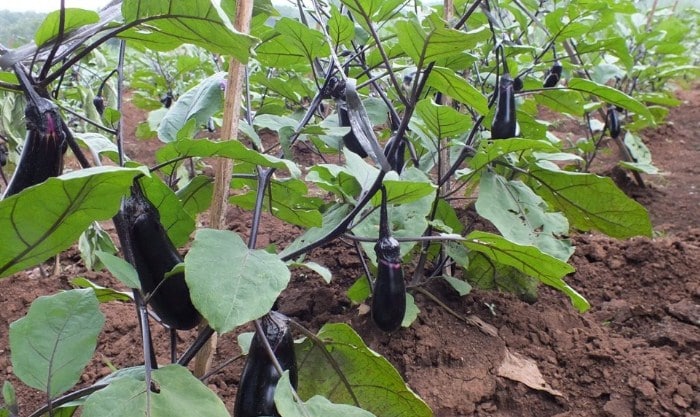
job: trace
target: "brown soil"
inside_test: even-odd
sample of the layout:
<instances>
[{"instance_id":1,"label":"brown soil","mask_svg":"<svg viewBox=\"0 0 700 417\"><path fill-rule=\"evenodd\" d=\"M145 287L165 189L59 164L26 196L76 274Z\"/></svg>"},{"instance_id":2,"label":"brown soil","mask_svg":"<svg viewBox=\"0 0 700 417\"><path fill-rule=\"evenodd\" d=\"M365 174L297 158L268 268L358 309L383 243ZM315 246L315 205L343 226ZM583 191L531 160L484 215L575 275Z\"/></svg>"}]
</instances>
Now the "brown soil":
<instances>
[{"instance_id":1,"label":"brown soil","mask_svg":"<svg viewBox=\"0 0 700 417\"><path fill-rule=\"evenodd\" d=\"M622 188L648 208L655 227L655 239L641 238L619 241L596 234L575 235L576 251L572 261L577 270L567 281L592 303L591 311L579 315L563 295L543 287L536 303L530 305L509 294L474 291L463 299L440 285L431 289L453 310L463 316L474 315L488 325L483 329L468 325L422 295L415 295L422 314L410 328L385 336L347 298L345 292L362 270L354 250L341 244L315 251L311 256L334 270L334 282L328 286L316 277L295 272L293 282L280 299L280 309L316 331L324 322L350 322L371 347L387 357L438 416L527 416L549 417L601 416L618 417L647 416L700 416L700 275L696 269L700 262L700 224L693 218L700 208L698 181L700 153L700 89L678 93L686 103L671 112L670 124L645 133L645 140L663 174L643 177L648 187L642 189L623 173L612 171ZM118 285L104 273L86 272L75 249L63 255L59 278L43 278L36 268L0 281L0 378L10 380L16 386L23 416L44 403L40 394L17 381L12 374L7 338L8 324L22 316L35 297L71 287L67 281L80 274L103 285ZM94 358L82 380L87 384L110 372L110 365L121 367L138 364L142 355L133 304L112 303L101 306L108 319ZM499 371L507 355L535 362L548 388L535 389L505 377ZM242 365L238 360L207 381L231 408ZM288 243L299 231L265 216L259 245ZM214 360L218 364L239 354L233 333L223 337ZM250 217L234 207L229 214L231 228L245 235ZM159 361L167 362L167 335L154 325ZM150 144L131 141L130 150L138 160L149 160ZM180 334L181 347L193 338L193 332Z\"/></svg>"}]
</instances>

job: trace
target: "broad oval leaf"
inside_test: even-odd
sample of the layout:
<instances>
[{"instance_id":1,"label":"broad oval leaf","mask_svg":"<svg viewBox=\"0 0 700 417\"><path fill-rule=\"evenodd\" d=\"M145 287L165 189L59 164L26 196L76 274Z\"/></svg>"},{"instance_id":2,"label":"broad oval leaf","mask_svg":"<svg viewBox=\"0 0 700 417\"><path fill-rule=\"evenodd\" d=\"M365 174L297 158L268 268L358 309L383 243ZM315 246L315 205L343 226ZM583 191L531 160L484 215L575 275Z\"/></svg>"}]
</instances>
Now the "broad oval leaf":
<instances>
[{"instance_id":1,"label":"broad oval leaf","mask_svg":"<svg viewBox=\"0 0 700 417\"><path fill-rule=\"evenodd\" d=\"M216 6L217 2L206 0L177 1L173 0L123 0L122 5L122 12L124 23L135 26L119 34L121 38L135 40L152 49L160 51L170 50L186 42L202 47L212 52L232 56L245 63L249 60L250 48L255 44L256 39L247 35L237 32L223 10Z\"/></svg>"},{"instance_id":2,"label":"broad oval leaf","mask_svg":"<svg viewBox=\"0 0 700 417\"><path fill-rule=\"evenodd\" d=\"M565 214L573 227L583 231L594 229L613 237L622 239L640 235L651 236L652 232L652 227L648 212L644 207L624 194L610 178L584 173L578 173L544 168L543 163L539 162L529 173L531 179L529 183L530 187L548 203Z\"/></svg>"},{"instance_id":3,"label":"broad oval leaf","mask_svg":"<svg viewBox=\"0 0 700 417\"><path fill-rule=\"evenodd\" d=\"M568 87L572 89L589 93L595 95L601 99L611 104L619 106L635 112L650 123L654 124L654 118L646 106L630 96L614 88L604 85L599 84L589 80L579 78L569 79Z\"/></svg>"},{"instance_id":4,"label":"broad oval leaf","mask_svg":"<svg viewBox=\"0 0 700 417\"><path fill-rule=\"evenodd\" d=\"M131 264L125 260L112 254L101 251L96 251L95 254L105 266L111 274L123 284L129 288L141 290L141 286L136 269Z\"/></svg>"},{"instance_id":5,"label":"broad oval leaf","mask_svg":"<svg viewBox=\"0 0 700 417\"><path fill-rule=\"evenodd\" d=\"M483 168L492 161L502 156L514 152L531 151L558 152L557 148L549 142L541 140L522 139L518 138L507 139L491 141L481 141L477 154L470 161L471 168L476 171Z\"/></svg>"},{"instance_id":6,"label":"broad oval leaf","mask_svg":"<svg viewBox=\"0 0 700 417\"><path fill-rule=\"evenodd\" d=\"M570 298L572 303L580 312L584 312L590 308L588 301L565 282L561 279L569 273L574 272L574 268L565 262L544 253L534 246L525 246L514 243L501 236L486 232L474 231L467 236L464 245L470 250L482 253L493 261L513 267L527 275L538 279L542 282L565 293Z\"/></svg>"},{"instance_id":7,"label":"broad oval leaf","mask_svg":"<svg viewBox=\"0 0 700 417\"><path fill-rule=\"evenodd\" d=\"M105 320L99 309L99 303L92 289L76 289L38 298L32 303L26 316L11 324L9 334L13 371L25 384L48 393L49 397L53 398L65 392L79 381L81 373L92 357L97 343L97 339Z\"/></svg>"},{"instance_id":8,"label":"broad oval leaf","mask_svg":"<svg viewBox=\"0 0 700 417\"><path fill-rule=\"evenodd\" d=\"M299 404L294 397L288 371L284 371L276 386L274 398L276 407L279 413L285 417L324 417L329 416L358 417L376 417L371 412L346 404L334 404L324 397L319 395L314 396L302 404Z\"/></svg>"},{"instance_id":9,"label":"broad oval leaf","mask_svg":"<svg viewBox=\"0 0 700 417\"><path fill-rule=\"evenodd\" d=\"M232 232L209 229L201 229L197 232L191 248L185 258L185 275L192 302L213 329L220 333L225 333L243 324L260 317L269 311L282 290L286 288L290 278L290 271L278 256L262 250L250 250L238 235Z\"/></svg>"},{"instance_id":10,"label":"broad oval leaf","mask_svg":"<svg viewBox=\"0 0 700 417\"><path fill-rule=\"evenodd\" d=\"M534 245L544 252L566 262L574 251L570 241L565 238L569 231L569 225L567 219L560 213L551 212L544 201L528 187L520 181L509 180L491 171L485 171L481 177L478 196L475 207L479 215L491 221L501 233L505 237L511 241L524 245Z\"/></svg>"},{"instance_id":11,"label":"broad oval leaf","mask_svg":"<svg viewBox=\"0 0 700 417\"><path fill-rule=\"evenodd\" d=\"M185 416L231 417L220 398L195 377L184 367L177 365L169 365L151 372L154 385L158 387L158 392L147 390L143 379L131 376L125 376L113 381L105 388L89 396L85 403L82 417L128 417L139 416L162 417Z\"/></svg>"},{"instance_id":12,"label":"broad oval leaf","mask_svg":"<svg viewBox=\"0 0 700 417\"><path fill-rule=\"evenodd\" d=\"M39 263L71 246L92 222L111 218L119 209L122 196L128 194L134 177L144 174L144 170L136 168L98 167L76 171L50 179L36 186L30 187L0 202L0 277L4 277Z\"/></svg>"},{"instance_id":13,"label":"broad oval leaf","mask_svg":"<svg viewBox=\"0 0 700 417\"><path fill-rule=\"evenodd\" d=\"M191 216L194 218L199 213L203 212L208 209L212 202L213 190L213 178L206 175L197 175L182 188L177 191L176 194L177 198L181 201L183 209Z\"/></svg>"},{"instance_id":14,"label":"broad oval leaf","mask_svg":"<svg viewBox=\"0 0 700 417\"><path fill-rule=\"evenodd\" d=\"M76 8L64 8L64 34L85 25L96 23L100 20L99 14L94 11ZM35 33L34 40L37 46L41 46L45 43L55 38L59 34L60 22L60 10L56 10L48 14Z\"/></svg>"},{"instance_id":15,"label":"broad oval leaf","mask_svg":"<svg viewBox=\"0 0 700 417\"><path fill-rule=\"evenodd\" d=\"M384 358L367 347L358 334L349 325L342 323L325 324L317 334L318 339L322 340L327 351L336 361L359 402L360 407L378 416L387 417L432 417L432 411L405 383L395 368ZM322 395L334 403L355 405L351 395L334 369L320 350L309 338L302 343L295 346L299 373L299 381L298 392L302 399L310 398L315 395Z\"/></svg>"},{"instance_id":16,"label":"broad oval leaf","mask_svg":"<svg viewBox=\"0 0 700 417\"><path fill-rule=\"evenodd\" d=\"M158 136L161 141L168 143L176 140L178 133L190 119L195 119L195 126L199 126L206 125L210 117L221 109L223 101L223 91L222 87L226 82L226 73L222 72L213 75L207 78L178 98L178 100L170 107L160 123L158 130Z\"/></svg>"},{"instance_id":17,"label":"broad oval leaf","mask_svg":"<svg viewBox=\"0 0 700 417\"><path fill-rule=\"evenodd\" d=\"M450 69L436 66L432 70L427 81L427 85L473 108L482 115L487 115L489 111L487 98L478 90Z\"/></svg>"},{"instance_id":18,"label":"broad oval leaf","mask_svg":"<svg viewBox=\"0 0 700 417\"><path fill-rule=\"evenodd\" d=\"M175 142L171 142L157 151L156 155L158 162L163 162L180 157L207 157L218 156L252 164L268 167L288 169L292 176L297 177L301 175L300 169L294 162L268 155L262 154L253 150L246 148L244 144L236 140L231 140L220 142L216 142L204 139L182 139Z\"/></svg>"},{"instance_id":19,"label":"broad oval leaf","mask_svg":"<svg viewBox=\"0 0 700 417\"><path fill-rule=\"evenodd\" d=\"M416 112L421 118L434 137L440 139L450 138L458 136L468 132L473 125L472 119L468 116L459 112L450 106L440 105L436 104L432 99L428 98L420 101L416 106Z\"/></svg>"}]
</instances>

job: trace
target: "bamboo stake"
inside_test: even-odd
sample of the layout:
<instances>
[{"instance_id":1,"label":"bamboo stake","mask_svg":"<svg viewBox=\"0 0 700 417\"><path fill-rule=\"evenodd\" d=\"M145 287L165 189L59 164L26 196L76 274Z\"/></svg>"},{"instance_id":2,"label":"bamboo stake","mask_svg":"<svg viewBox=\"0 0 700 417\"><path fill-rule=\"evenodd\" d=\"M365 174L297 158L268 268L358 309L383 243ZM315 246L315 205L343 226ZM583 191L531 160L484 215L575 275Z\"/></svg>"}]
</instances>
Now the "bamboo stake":
<instances>
[{"instance_id":1,"label":"bamboo stake","mask_svg":"<svg viewBox=\"0 0 700 417\"><path fill-rule=\"evenodd\" d=\"M243 83L246 65L231 57L226 88L221 141L236 140L238 130L242 100ZM214 168L215 178L212 205L210 212L210 227L223 230L226 226L225 221L228 199L229 184L232 177L232 163L229 159L219 158L215 161ZM194 374L199 377L203 376L209 371L218 340L217 334L215 332L195 357ZM237 31L246 34L250 33L250 24L252 16L253 0L237 0L236 7L236 16L234 25ZM207 323L201 323L200 329L206 327Z\"/></svg>"}]
</instances>

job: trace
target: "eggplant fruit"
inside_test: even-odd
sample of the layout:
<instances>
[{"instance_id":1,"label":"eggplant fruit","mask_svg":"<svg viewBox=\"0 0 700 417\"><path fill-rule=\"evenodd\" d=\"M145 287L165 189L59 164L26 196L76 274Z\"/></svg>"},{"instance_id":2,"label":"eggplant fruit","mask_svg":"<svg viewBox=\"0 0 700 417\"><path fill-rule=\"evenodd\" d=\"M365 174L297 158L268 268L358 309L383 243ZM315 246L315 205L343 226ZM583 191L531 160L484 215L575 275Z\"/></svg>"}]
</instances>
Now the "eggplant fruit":
<instances>
[{"instance_id":1,"label":"eggplant fruit","mask_svg":"<svg viewBox=\"0 0 700 417\"><path fill-rule=\"evenodd\" d=\"M61 174L63 167L63 157L67 147L66 137L63 131L63 122L58 112L58 107L50 100L40 97L35 97L34 100L29 100L25 110L25 114L27 130L27 135L17 167L4 194L3 199L16 194L28 187L39 184L50 178Z\"/></svg>"},{"instance_id":2,"label":"eggplant fruit","mask_svg":"<svg viewBox=\"0 0 700 417\"><path fill-rule=\"evenodd\" d=\"M496 113L492 122L491 131L491 139L503 139L515 137L516 133L516 117L514 83L512 78L508 73L504 73L500 78L498 90L497 104Z\"/></svg>"},{"instance_id":3,"label":"eggplant fruit","mask_svg":"<svg viewBox=\"0 0 700 417\"><path fill-rule=\"evenodd\" d=\"M180 330L187 330L195 327L201 320L201 316L192 304L188 288L185 281L184 273L177 273L165 279L165 274L183 260L171 241L161 223L158 211L145 196L136 179L131 189L132 195L123 199L120 211L114 219L117 232L126 260L133 265L137 272L143 293L149 297L148 304L163 322L169 327Z\"/></svg>"},{"instance_id":4,"label":"eggplant fruit","mask_svg":"<svg viewBox=\"0 0 700 417\"><path fill-rule=\"evenodd\" d=\"M293 339L288 324L288 318L284 315L275 311L271 311L261 319L261 324L264 334L262 335L256 332L253 338L239 384L234 406L234 417L279 416L274 403L274 395L277 384L281 376L275 367L266 349L262 338L265 337L282 369L289 371L290 381L293 387L297 388L298 378Z\"/></svg>"}]
</instances>

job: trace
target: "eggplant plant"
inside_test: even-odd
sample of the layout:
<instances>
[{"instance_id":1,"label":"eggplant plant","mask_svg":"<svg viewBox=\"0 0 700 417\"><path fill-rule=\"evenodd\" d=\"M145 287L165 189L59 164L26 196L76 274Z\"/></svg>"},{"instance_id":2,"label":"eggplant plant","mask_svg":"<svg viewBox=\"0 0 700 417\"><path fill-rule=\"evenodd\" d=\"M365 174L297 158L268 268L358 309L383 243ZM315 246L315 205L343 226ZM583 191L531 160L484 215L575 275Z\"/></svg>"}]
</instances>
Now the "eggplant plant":
<instances>
[{"instance_id":1,"label":"eggplant plant","mask_svg":"<svg viewBox=\"0 0 700 417\"><path fill-rule=\"evenodd\" d=\"M429 292L431 282L442 280L464 296L473 288L513 291L529 303L537 300L540 283L564 292L576 310L587 311L589 302L564 279L575 269L567 262L574 251L569 234L594 230L620 239L653 233L647 211L617 188L611 180L588 172L597 152L612 138L623 151L621 165L639 176L655 172L637 132L661 122L670 106L677 104L665 87L674 76L698 73L691 39L698 25L669 10L641 11L632 1L523 4L520 0L455 2L449 12L442 6L374 0L300 3L297 17L282 17L271 3L256 0L249 33L235 31L232 20L242 5L231 1L124 0L112 2L99 12L62 8L47 16L30 44L11 50L0 44L0 86L3 108L0 129L10 160L3 168L12 178L0 206L0 278L37 265L79 241L89 265L104 266L131 291L142 329L143 366L119 371L85 388L73 389L95 349L94 339L101 329L96 286L80 280L82 288L35 300L27 316L9 327L15 376L46 394L46 406L31 413L8 402L0 414L36 416L46 414L101 416L107 408L115 415L228 415L224 403L185 367L214 333L225 334L252 322L257 324L234 407L238 415L309 415L312 409L323 414L431 416L432 412L385 359L375 354L349 325L328 323L316 335L272 309L291 281L290 266L307 267L330 281L334 272L312 260L313 250L341 239L355 241L365 274L348 290L352 300L362 304L371 294L372 318L380 329L398 334L421 313L411 294ZM136 103L150 112L138 136L160 141L153 166L125 152L123 108L128 87ZM198 214L220 208L223 201L252 213L247 242L235 231L196 227ZM172 344L170 364L157 363L151 340L149 315L175 333L201 324L195 342L180 350ZM258 248L257 241L263 211L304 230L283 248ZM586 138L557 137L539 117L541 107L586 121ZM496 232L480 231L461 217L464 201L472 201L476 214L494 225ZM46 311L54 311L52 319L83 336L83 344L63 344L61 326L41 326ZM211 121L238 119L240 107L244 116L235 137L217 137ZM121 246L121 256L94 224L113 218ZM237 91L224 71L232 59L243 65L244 89ZM228 159L231 182L211 177L210 158ZM58 175L67 145L82 168ZM32 327L50 327L38 351L18 348L38 342ZM53 145L25 168L38 139ZM301 148L314 154L315 164L298 157ZM293 347L290 328L307 337ZM232 98L243 96L243 106L231 106ZM309 189L327 192L323 199ZM190 245L184 258L178 248ZM635 24L647 18L647 29Z\"/></svg>"}]
</instances>

